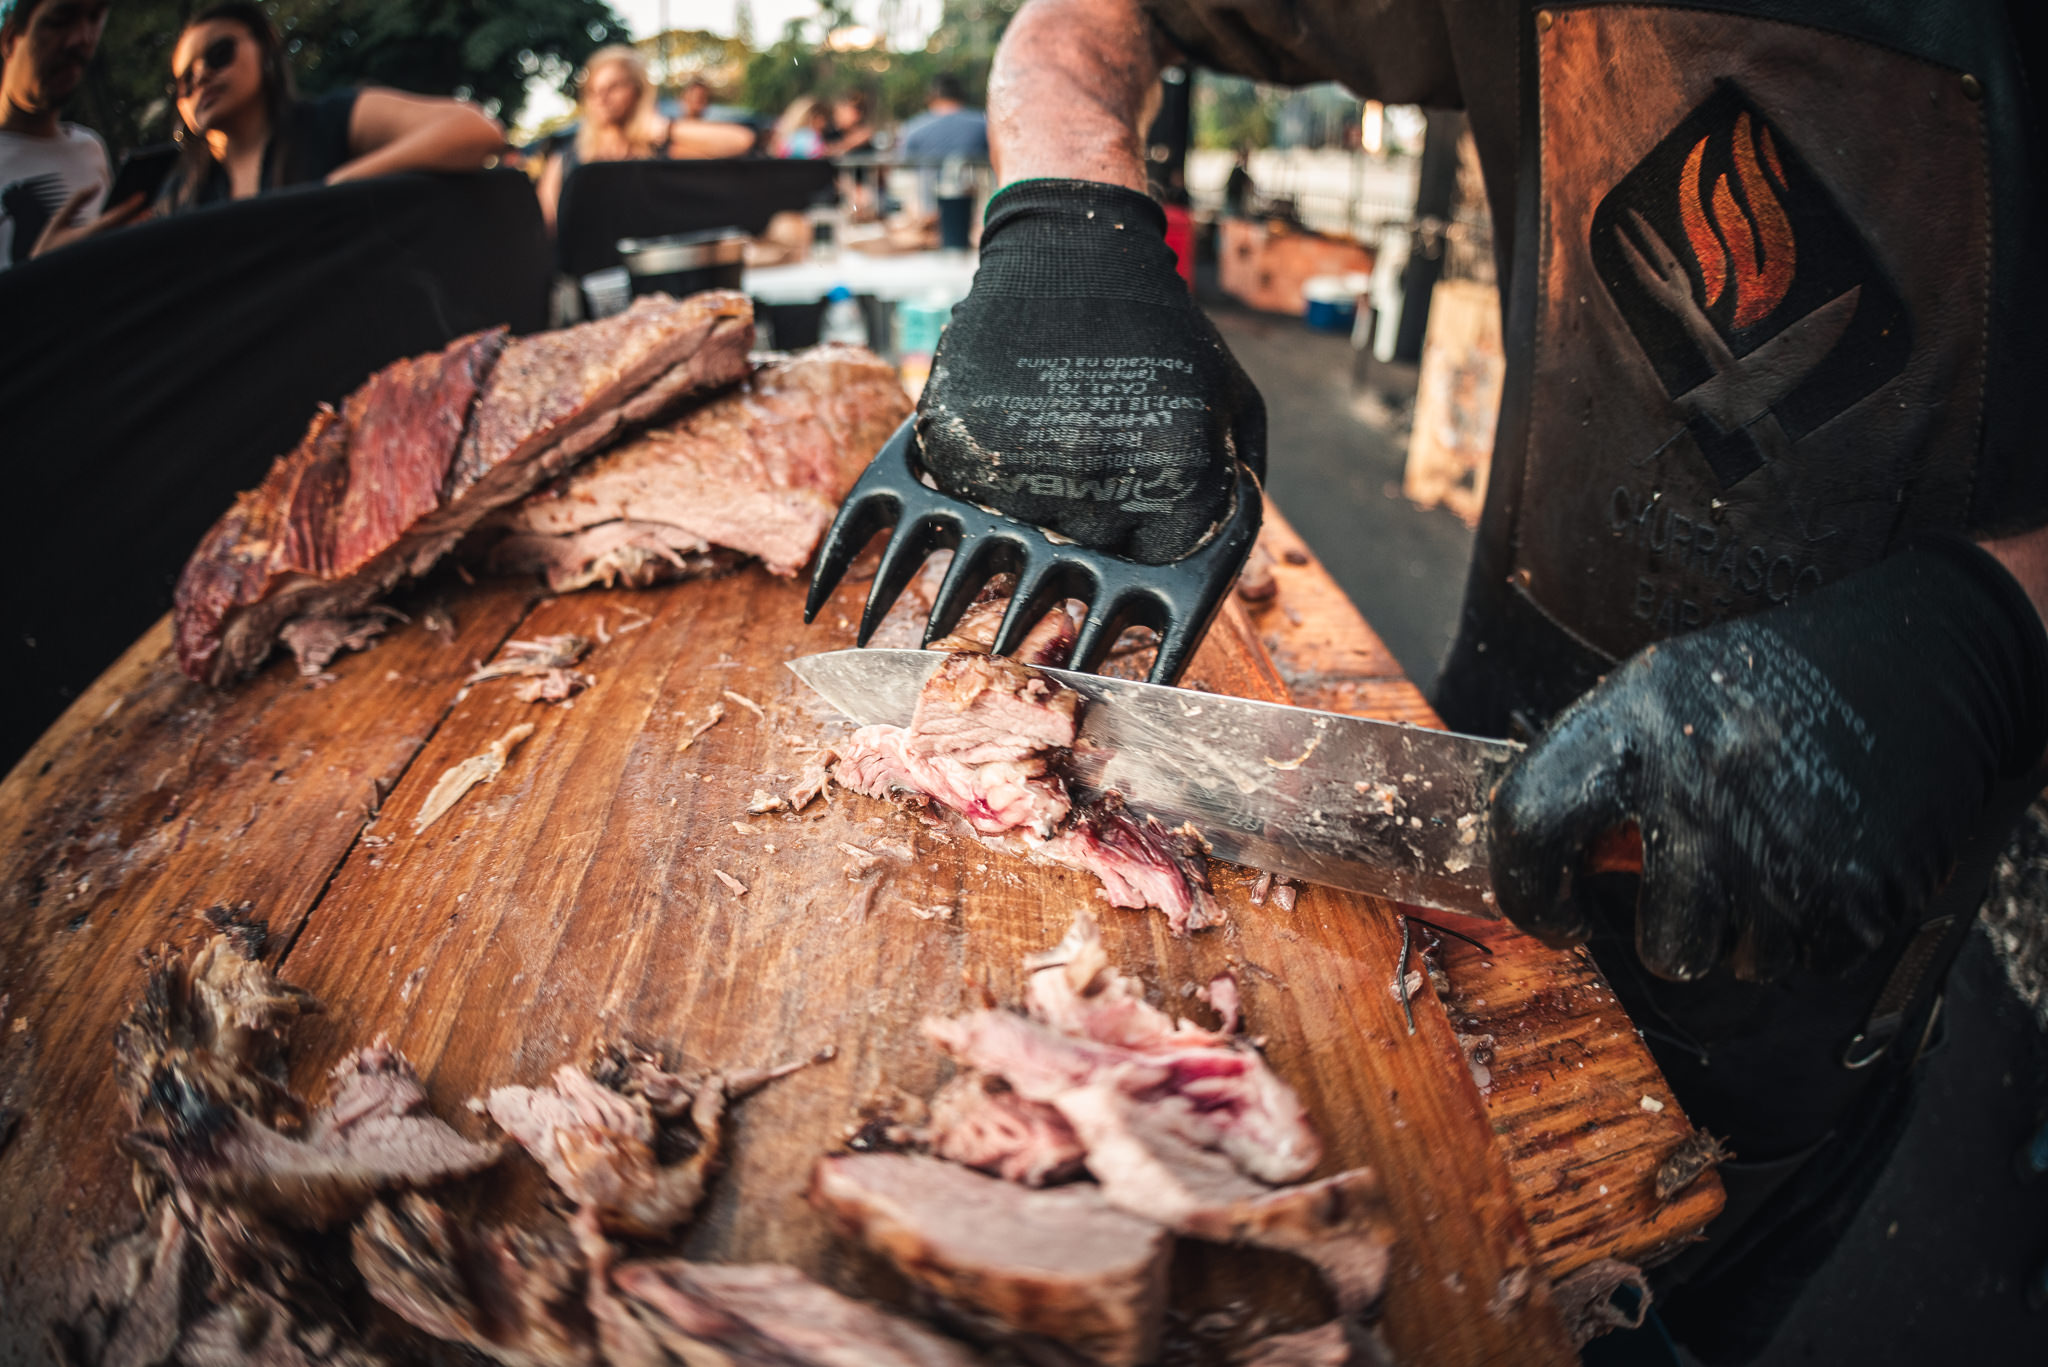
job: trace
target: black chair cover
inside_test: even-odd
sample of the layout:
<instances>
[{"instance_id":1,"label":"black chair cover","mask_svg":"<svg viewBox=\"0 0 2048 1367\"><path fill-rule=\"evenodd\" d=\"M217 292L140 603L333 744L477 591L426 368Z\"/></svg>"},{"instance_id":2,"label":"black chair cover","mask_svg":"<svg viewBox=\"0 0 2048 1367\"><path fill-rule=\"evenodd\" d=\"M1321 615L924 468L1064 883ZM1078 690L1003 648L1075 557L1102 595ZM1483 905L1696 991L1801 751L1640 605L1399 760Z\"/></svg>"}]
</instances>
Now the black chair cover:
<instances>
[{"instance_id":1,"label":"black chair cover","mask_svg":"<svg viewBox=\"0 0 2048 1367\"><path fill-rule=\"evenodd\" d=\"M337 401L379 366L497 323L525 333L544 326L550 269L546 233L530 183L516 171L466 176L408 176L291 191L189 213L96 238L0 274L0 460L17 531L0 664L7 704L0 716L0 765L10 765L74 697L169 606L172 586L192 548L239 491L257 484L273 458L295 445L319 401Z\"/></svg>"},{"instance_id":2,"label":"black chair cover","mask_svg":"<svg viewBox=\"0 0 2048 1367\"><path fill-rule=\"evenodd\" d=\"M800 211L833 191L836 170L828 160L738 159L594 162L576 167L564 181L557 217L557 261L561 272L575 278L620 264L617 242L622 238L651 237L733 226L759 236L777 211Z\"/></svg>"}]
</instances>

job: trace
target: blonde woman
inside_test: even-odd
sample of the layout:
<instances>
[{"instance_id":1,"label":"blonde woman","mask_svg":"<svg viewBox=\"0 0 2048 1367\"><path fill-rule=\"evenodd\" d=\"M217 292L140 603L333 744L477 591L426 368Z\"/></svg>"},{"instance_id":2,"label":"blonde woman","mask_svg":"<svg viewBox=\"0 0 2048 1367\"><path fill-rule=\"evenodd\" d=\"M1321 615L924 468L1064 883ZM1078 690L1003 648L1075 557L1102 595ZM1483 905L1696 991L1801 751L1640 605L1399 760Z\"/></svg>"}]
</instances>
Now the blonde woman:
<instances>
[{"instance_id":1,"label":"blonde woman","mask_svg":"<svg viewBox=\"0 0 2048 1367\"><path fill-rule=\"evenodd\" d=\"M573 138L549 159L537 189L547 221L552 228L564 179L576 166L592 162L660 158L667 156L669 128L657 111L655 89L641 55L629 46L615 45L599 49L588 58L579 77L578 124Z\"/></svg>"}]
</instances>

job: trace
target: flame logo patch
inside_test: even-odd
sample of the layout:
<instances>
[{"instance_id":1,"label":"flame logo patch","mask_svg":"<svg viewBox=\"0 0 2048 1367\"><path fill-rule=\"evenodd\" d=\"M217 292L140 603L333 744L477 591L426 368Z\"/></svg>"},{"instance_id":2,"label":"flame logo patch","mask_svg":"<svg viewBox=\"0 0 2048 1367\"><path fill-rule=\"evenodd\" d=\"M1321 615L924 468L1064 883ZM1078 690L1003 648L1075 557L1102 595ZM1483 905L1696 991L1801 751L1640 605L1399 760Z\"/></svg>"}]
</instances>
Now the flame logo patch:
<instances>
[{"instance_id":1,"label":"flame logo patch","mask_svg":"<svg viewBox=\"0 0 2048 1367\"><path fill-rule=\"evenodd\" d=\"M1703 159L1712 135L1702 136L1687 158L1680 185L1680 209L1689 243L1701 272L1707 308L1715 307L1732 278L1735 286L1734 325L1744 329L1762 320L1784 299L1796 272L1796 242L1788 216L1776 195L1785 188L1785 177L1766 125L1754 124L1746 111L1738 115L1733 133L1733 154L1743 198L1739 203L1726 174L1716 177L1710 199L1702 201Z\"/></svg>"},{"instance_id":2,"label":"flame logo patch","mask_svg":"<svg viewBox=\"0 0 2048 1367\"><path fill-rule=\"evenodd\" d=\"M1902 369L1913 345L1910 320L1884 268L1820 179L1736 84L1724 81L1607 194L1594 213L1588 247L1604 285L1723 488L1733 485L1768 462L1791 459L1799 439L1864 398Z\"/></svg>"}]
</instances>

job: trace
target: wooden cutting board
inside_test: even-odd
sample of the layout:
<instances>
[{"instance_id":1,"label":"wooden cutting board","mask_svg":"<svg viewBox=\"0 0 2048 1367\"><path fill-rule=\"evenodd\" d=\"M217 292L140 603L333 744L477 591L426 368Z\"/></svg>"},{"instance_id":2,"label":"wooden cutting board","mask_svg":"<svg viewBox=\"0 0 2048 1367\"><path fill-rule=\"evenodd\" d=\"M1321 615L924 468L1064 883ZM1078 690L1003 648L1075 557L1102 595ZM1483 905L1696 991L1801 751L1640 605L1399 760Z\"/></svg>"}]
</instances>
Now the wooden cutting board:
<instances>
[{"instance_id":1,"label":"wooden cutting board","mask_svg":"<svg viewBox=\"0 0 2048 1367\"><path fill-rule=\"evenodd\" d=\"M0 1103L18 1118L1 1159L0 1362L32 1361L73 1259L135 1221L110 1070L110 1033L138 991L140 950L204 937L206 908L249 901L273 931L269 960L328 1005L293 1035L293 1085L316 1102L342 1052L386 1032L423 1073L436 1111L470 1134L490 1131L463 1103L498 1083L533 1082L623 1036L700 1067L776 1063L832 1046L838 1052L739 1106L730 1165L685 1244L693 1257L785 1260L843 1288L889 1294L888 1280L839 1250L802 1198L809 1167L872 1102L896 1089L929 1096L945 1070L916 1027L923 1015L1020 999L1022 955L1057 941L1077 906L1100 906L1085 875L1022 863L879 802L841 793L799 815L747 816L755 789L785 790L811 744L837 724L781 664L790 656L849 645L860 585L848 587L811 630L800 625L801 585L751 570L720 580L545 598L525 584L440 581L414 596L415 623L335 665L333 682L299 680L283 662L231 693L208 692L177 676L161 623L90 689L0 787ZM1588 1037L1584 1061L1608 1090L1555 1091L1509 1120L1477 1089L1442 1003L1420 1000L1412 1038L1388 989L1400 933L1392 908L1367 898L1309 888L1291 914L1249 906L1243 880L1223 881L1228 927L1176 940L1157 914L1101 911L1111 956L1169 1005L1200 1014L1184 993L1228 967L1242 982L1248 1022L1327 1140L1326 1170L1370 1162L1384 1172L1400 1236L1384 1331L1405 1362L1565 1362L1572 1357L1544 1287L1571 1264L1685 1237L1719 1205L1711 1180L1659 1214L1647 1202L1648 1175L1687 1128L1632 1031ZM602 640L584 663L596 685L560 707L516 702L511 681L461 684L506 639L569 631ZM1312 1314L1299 1269L1220 1252L1184 1258L1175 1275L1187 1303L1269 1305L1283 1329ZM1206 643L1189 676L1216 691L1285 698L1280 668L1235 606ZM536 727L501 774L424 832L413 821L436 778L524 722ZM1603 1153L1557 1136L1610 1125L1628 1140ZM1617 1113L1615 1090L1655 1092L1666 1111ZM853 882L844 843L883 857L877 877ZM520 1158L499 1181L520 1201L539 1187ZM1577 1197L1594 1176L1621 1195L1602 1212ZM1471 972L1527 984L1522 957ZM455 623L439 635L416 623L438 602ZM1517 1124L1548 1157L1517 1165ZM1306 563L1286 567L1303 604L1313 597ZM1580 990L1600 990L1589 966L1564 968ZM1592 1009L1566 1012L1564 1036L1579 1034ZM1551 975L1577 960L1536 948ZM685 746L714 705L725 719Z\"/></svg>"}]
</instances>

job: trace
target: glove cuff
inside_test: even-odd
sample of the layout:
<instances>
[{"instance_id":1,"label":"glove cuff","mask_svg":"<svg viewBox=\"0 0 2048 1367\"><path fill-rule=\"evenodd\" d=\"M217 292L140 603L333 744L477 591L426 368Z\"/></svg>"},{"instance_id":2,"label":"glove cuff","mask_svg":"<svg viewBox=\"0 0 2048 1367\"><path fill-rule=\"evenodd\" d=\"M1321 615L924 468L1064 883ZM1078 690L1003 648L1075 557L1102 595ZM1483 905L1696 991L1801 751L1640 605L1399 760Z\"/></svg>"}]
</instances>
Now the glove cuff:
<instances>
[{"instance_id":1,"label":"glove cuff","mask_svg":"<svg viewBox=\"0 0 2048 1367\"><path fill-rule=\"evenodd\" d=\"M988 201L973 292L975 299L1011 298L1034 302L1055 299L1110 301L1188 309L1192 298L1178 271L1174 252L1165 245L1165 215L1149 197L1119 186L1089 181L1040 179L1014 182Z\"/></svg>"},{"instance_id":2,"label":"glove cuff","mask_svg":"<svg viewBox=\"0 0 2048 1367\"><path fill-rule=\"evenodd\" d=\"M2048 744L2048 634L2030 596L2000 561L1981 546L1962 536L1949 533L1924 533L1912 538L1895 562L1921 556L1939 559L1958 579L1977 589L1981 611L1976 615L1989 633L2000 637L1996 654L2011 720L2010 744L2000 777L2014 779L2037 767Z\"/></svg>"},{"instance_id":3,"label":"glove cuff","mask_svg":"<svg viewBox=\"0 0 2048 1367\"><path fill-rule=\"evenodd\" d=\"M1163 242L1167 224L1162 208L1147 195L1110 183L1068 179L1035 178L1011 182L990 197L984 208L983 243L1009 223L1023 217L1040 215L1123 229L1148 228Z\"/></svg>"}]
</instances>

